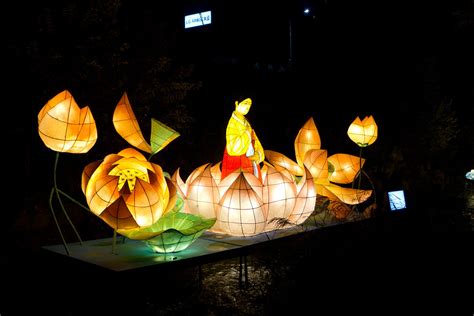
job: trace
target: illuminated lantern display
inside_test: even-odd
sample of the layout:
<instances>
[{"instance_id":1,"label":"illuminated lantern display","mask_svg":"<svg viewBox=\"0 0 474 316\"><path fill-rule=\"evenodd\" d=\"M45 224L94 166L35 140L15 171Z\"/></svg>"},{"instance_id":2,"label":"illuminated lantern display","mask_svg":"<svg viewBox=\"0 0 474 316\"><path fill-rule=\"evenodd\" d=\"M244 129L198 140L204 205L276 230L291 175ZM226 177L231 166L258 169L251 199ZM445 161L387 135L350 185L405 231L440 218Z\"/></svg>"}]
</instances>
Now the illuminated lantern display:
<instances>
[{"instance_id":1,"label":"illuminated lantern display","mask_svg":"<svg viewBox=\"0 0 474 316\"><path fill-rule=\"evenodd\" d=\"M97 139L97 130L95 121L90 110L87 106L81 109L79 107L69 91L65 90L48 101L40 111L38 115L38 131L41 138L46 146L56 152L77 153L86 153L93 147Z\"/></svg>"},{"instance_id":2,"label":"illuminated lantern display","mask_svg":"<svg viewBox=\"0 0 474 316\"><path fill-rule=\"evenodd\" d=\"M372 115L370 116L366 117L361 121L358 116L349 127L347 133L350 139L354 142L361 147L366 147L372 144L376 141L378 134L378 128Z\"/></svg>"},{"instance_id":3,"label":"illuminated lantern display","mask_svg":"<svg viewBox=\"0 0 474 316\"><path fill-rule=\"evenodd\" d=\"M198 215L207 218L217 217L216 224L209 230L236 236L250 236L280 228L279 223L283 221L287 225L298 225L305 221L313 210L316 202L316 192L311 174L306 170L304 166L300 166L285 157L280 157L279 164L273 165L265 162L261 169L259 163L263 161L265 155L262 146L244 115L248 113L251 105L251 99L245 99L241 103L236 102L236 109L233 113L226 130L226 146L222 163L213 165L206 164L197 168L190 174L185 182L181 179L178 168L171 178L174 184L178 187L178 191L185 201L185 212ZM296 178L285 166L298 173L301 178Z\"/></svg>"},{"instance_id":4,"label":"illuminated lantern display","mask_svg":"<svg viewBox=\"0 0 474 316\"><path fill-rule=\"evenodd\" d=\"M221 231L227 232L231 235L242 236L252 236L260 233L264 231L268 212L262 198L262 183L252 173L236 171L238 176L229 188L225 192L219 202L219 207L217 211L217 218L218 226Z\"/></svg>"},{"instance_id":5,"label":"illuminated lantern display","mask_svg":"<svg viewBox=\"0 0 474 316\"><path fill-rule=\"evenodd\" d=\"M66 253L70 254L67 244L54 211L53 204L53 198L55 195L66 218L81 244L82 240L79 234L67 213L66 209L62 201L62 197L67 198L74 203L84 208L87 208L81 204L57 187L57 168L60 152L78 154L88 152L94 145L97 139L97 130L95 121L89 108L87 107L80 109L76 102L69 91L65 90L51 99L43 106L38 115L38 132L40 137L46 146L56 152L56 157L53 172L53 187L50 196L50 210L64 246Z\"/></svg>"},{"instance_id":6,"label":"illuminated lantern display","mask_svg":"<svg viewBox=\"0 0 474 316\"><path fill-rule=\"evenodd\" d=\"M201 236L203 232L213 226L217 219L203 219L202 217L184 213L176 212L161 218L156 224L152 225L150 229L154 230L158 234L146 241L147 245L156 252L161 253L179 252L190 246L195 240Z\"/></svg>"},{"instance_id":7,"label":"illuminated lantern display","mask_svg":"<svg viewBox=\"0 0 474 316\"><path fill-rule=\"evenodd\" d=\"M129 143L139 149L151 154L148 160L139 152L132 148L125 149L116 154L107 155L103 161L94 162L86 166L82 175L82 188L91 211L103 220L118 233L131 239L145 241L149 247L156 252L165 253L182 251L192 243L207 229L214 225L216 218L204 218L198 215L182 213L184 205L183 200L179 197L187 188L181 183L175 185L171 179L166 178L161 167L149 161L152 156L164 148L180 134L164 124L152 118L150 144L145 140L126 94L124 94L114 110L113 123L118 133ZM203 185L208 181L212 181L212 177L208 171L204 174L197 173L190 178ZM206 200L200 192L191 188L190 195L201 203L214 202ZM210 208L210 215L214 215L214 210ZM115 247L115 232L114 237L113 250Z\"/></svg>"},{"instance_id":8,"label":"illuminated lantern display","mask_svg":"<svg viewBox=\"0 0 474 316\"><path fill-rule=\"evenodd\" d=\"M337 182L335 183L345 184L352 183L355 177L365 162L365 159L361 159L358 157L346 154L335 154L328 158L328 163L332 164L332 171L328 178L332 182ZM362 166L360 165L362 162Z\"/></svg>"},{"instance_id":9,"label":"illuminated lantern display","mask_svg":"<svg viewBox=\"0 0 474 316\"><path fill-rule=\"evenodd\" d=\"M355 156L344 154L336 154L328 157L326 150L320 149L321 141L314 121L311 117L304 125L299 132L295 140L295 154L297 163L282 154L273 151L265 150L265 154L269 162L281 170L284 169L296 176L300 176L302 168L307 168L313 178L317 193L328 198L333 201L354 205L359 204L367 200L372 194L372 190L363 190L338 186L332 182L340 184L347 184L353 182L354 178L358 173L365 160Z\"/></svg>"},{"instance_id":10,"label":"illuminated lantern display","mask_svg":"<svg viewBox=\"0 0 474 316\"><path fill-rule=\"evenodd\" d=\"M304 163L305 154L309 151L313 149L321 149L321 142L319 134L313 119L311 116L303 126L298 133L294 143L296 157L298 165L302 166Z\"/></svg>"},{"instance_id":11,"label":"illuminated lantern display","mask_svg":"<svg viewBox=\"0 0 474 316\"><path fill-rule=\"evenodd\" d=\"M199 167L190 174L186 182L181 181L178 169L173 175L172 180L182 193L186 204L186 212L202 216L205 214L217 218L216 224L209 231L238 236L251 236L278 228L274 219L286 219L293 225L301 224L312 214L316 200L316 192L313 180L308 170L299 182L287 171L279 171L270 164L266 163L262 168L263 183L251 173L237 170L220 180L221 174L218 164L212 166L208 164ZM206 198L196 198L193 192L198 192ZM215 214L210 213L211 204ZM210 204L211 197L216 202ZM213 181L208 178L210 174ZM188 202L188 196L192 197Z\"/></svg>"},{"instance_id":12,"label":"illuminated lantern display","mask_svg":"<svg viewBox=\"0 0 474 316\"><path fill-rule=\"evenodd\" d=\"M224 152L222 163L222 179L234 171L240 169L252 173L261 180L261 173L259 164L264 160L264 150L256 134L247 120L245 116L249 111L252 104L252 99L248 98L240 102L235 101L235 110L229 120L226 131L226 146Z\"/></svg>"},{"instance_id":13,"label":"illuminated lantern display","mask_svg":"<svg viewBox=\"0 0 474 316\"><path fill-rule=\"evenodd\" d=\"M180 136L180 134L164 124L153 118L151 120L151 145L145 140L142 133L126 93L125 92L116 107L113 116L113 123L116 130L128 143L137 148L153 155L160 151L176 138Z\"/></svg>"},{"instance_id":14,"label":"illuminated lantern display","mask_svg":"<svg viewBox=\"0 0 474 316\"><path fill-rule=\"evenodd\" d=\"M317 192L315 187L313 178L311 174L307 168L304 168L305 172L302 179L299 182L297 186L297 195L295 205L293 212L289 215L289 221L298 225L303 223L313 212L315 207L316 201L316 194Z\"/></svg>"},{"instance_id":15,"label":"illuminated lantern display","mask_svg":"<svg viewBox=\"0 0 474 316\"><path fill-rule=\"evenodd\" d=\"M175 206L152 225L144 228L140 228L124 230L118 230L119 233L131 239L138 240L143 240L154 252L163 253L179 252L187 248L206 230L213 226L216 220L215 218L209 219L203 219L202 217L190 214L186 214L181 212L184 205L182 198L177 198Z\"/></svg>"},{"instance_id":16,"label":"illuminated lantern display","mask_svg":"<svg viewBox=\"0 0 474 316\"><path fill-rule=\"evenodd\" d=\"M82 188L91 211L115 230L123 230L149 226L156 222L159 218L174 206L174 202L170 204L170 191L160 166L147 161L143 155L134 149L128 148L116 154L107 155L101 163L94 162L85 167L82 178ZM172 196L171 200L177 198Z\"/></svg>"},{"instance_id":17,"label":"illuminated lantern display","mask_svg":"<svg viewBox=\"0 0 474 316\"><path fill-rule=\"evenodd\" d=\"M296 201L297 189L292 176L289 177L283 173L278 171L269 164L264 167L266 167L265 178L263 184L263 200L268 213L267 217L269 220L269 225L265 228L268 230L272 230L276 224L275 221L270 220L274 218L289 218L294 209Z\"/></svg>"}]
</instances>

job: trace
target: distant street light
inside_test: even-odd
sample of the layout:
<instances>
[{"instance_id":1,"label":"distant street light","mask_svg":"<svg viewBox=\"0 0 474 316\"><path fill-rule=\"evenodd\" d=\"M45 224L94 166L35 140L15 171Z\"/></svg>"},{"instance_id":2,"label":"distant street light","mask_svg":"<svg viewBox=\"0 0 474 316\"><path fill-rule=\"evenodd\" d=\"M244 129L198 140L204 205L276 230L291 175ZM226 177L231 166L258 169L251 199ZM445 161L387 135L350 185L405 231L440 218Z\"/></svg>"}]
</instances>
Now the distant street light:
<instances>
[{"instance_id":1,"label":"distant street light","mask_svg":"<svg viewBox=\"0 0 474 316\"><path fill-rule=\"evenodd\" d=\"M303 9L305 10L303 11L305 15L308 15L310 13L310 9L309 8L305 8L307 9Z\"/></svg>"}]
</instances>

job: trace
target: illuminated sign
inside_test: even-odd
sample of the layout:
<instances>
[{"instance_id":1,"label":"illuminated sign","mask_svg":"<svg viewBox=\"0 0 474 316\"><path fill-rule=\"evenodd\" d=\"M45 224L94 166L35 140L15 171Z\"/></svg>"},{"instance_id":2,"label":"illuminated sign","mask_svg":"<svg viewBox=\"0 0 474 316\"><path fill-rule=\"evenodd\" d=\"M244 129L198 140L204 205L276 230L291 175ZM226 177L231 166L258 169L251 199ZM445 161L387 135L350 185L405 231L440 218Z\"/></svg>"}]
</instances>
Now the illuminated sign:
<instances>
[{"instance_id":1,"label":"illuminated sign","mask_svg":"<svg viewBox=\"0 0 474 316\"><path fill-rule=\"evenodd\" d=\"M185 16L184 22L185 28L189 28L201 26L209 24L211 24L211 11L205 11L207 12L203 12Z\"/></svg>"},{"instance_id":2,"label":"illuminated sign","mask_svg":"<svg viewBox=\"0 0 474 316\"><path fill-rule=\"evenodd\" d=\"M403 189L398 191L394 191L388 192L388 196L389 200L390 208L392 211L404 209L406 208L406 205L404 193Z\"/></svg>"}]
</instances>

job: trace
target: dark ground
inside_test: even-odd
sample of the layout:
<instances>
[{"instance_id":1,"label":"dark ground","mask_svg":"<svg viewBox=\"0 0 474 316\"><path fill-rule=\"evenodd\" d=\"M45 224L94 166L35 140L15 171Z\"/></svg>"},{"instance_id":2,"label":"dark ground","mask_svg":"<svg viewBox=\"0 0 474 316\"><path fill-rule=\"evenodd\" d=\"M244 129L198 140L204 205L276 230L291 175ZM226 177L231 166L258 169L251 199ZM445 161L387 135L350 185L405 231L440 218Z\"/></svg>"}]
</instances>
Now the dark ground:
<instances>
[{"instance_id":1,"label":"dark ground","mask_svg":"<svg viewBox=\"0 0 474 316\"><path fill-rule=\"evenodd\" d=\"M338 314L342 312L359 312L380 314L395 313L416 313L425 314L442 311L450 315L471 315L474 308L472 297L473 268L472 249L472 224L467 216L472 216L472 209L451 205L449 209L438 208L430 210L431 218L418 218L415 211L410 209L396 213L390 213L366 220L333 226L257 246L248 250L248 285L239 285L239 257L222 258L209 262L201 262L201 279L199 275L199 264L176 264L164 269L157 266L130 272L111 273L62 256L43 251L28 257L19 255L2 264L2 315L17 315L35 313L54 315L82 315L95 314L120 315L264 315L309 313Z\"/></svg>"}]
</instances>

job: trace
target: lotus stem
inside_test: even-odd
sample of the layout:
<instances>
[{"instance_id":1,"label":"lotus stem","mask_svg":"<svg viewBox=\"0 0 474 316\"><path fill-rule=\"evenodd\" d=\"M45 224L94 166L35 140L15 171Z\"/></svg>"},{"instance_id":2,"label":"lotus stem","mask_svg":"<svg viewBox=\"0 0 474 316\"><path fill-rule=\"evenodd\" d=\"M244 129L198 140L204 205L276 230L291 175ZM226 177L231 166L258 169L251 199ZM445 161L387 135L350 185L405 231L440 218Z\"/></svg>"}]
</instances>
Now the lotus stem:
<instances>
[{"instance_id":1,"label":"lotus stem","mask_svg":"<svg viewBox=\"0 0 474 316\"><path fill-rule=\"evenodd\" d=\"M372 181L368 175L365 171L362 171L367 178L371 186L374 193L374 201L375 205L377 203L376 196L376 192L375 187Z\"/></svg>"},{"instance_id":2,"label":"lotus stem","mask_svg":"<svg viewBox=\"0 0 474 316\"><path fill-rule=\"evenodd\" d=\"M57 185L57 167L59 156L59 152L57 152L56 155L54 167L54 179L53 177L54 185L54 190L56 191L56 195L60 205L67 220L73 229L81 245L83 245L82 239L81 238L78 232L67 213L65 208L62 202Z\"/></svg>"},{"instance_id":3,"label":"lotus stem","mask_svg":"<svg viewBox=\"0 0 474 316\"><path fill-rule=\"evenodd\" d=\"M54 221L58 230L63 243L63 245L68 256L70 256L70 252L67 246L67 244L63 235L60 227L55 214L53 206L52 201L54 194L55 188L53 187L50 194L49 202L50 210L52 214Z\"/></svg>"},{"instance_id":4,"label":"lotus stem","mask_svg":"<svg viewBox=\"0 0 474 316\"><path fill-rule=\"evenodd\" d=\"M90 211L90 209L89 208L85 206L81 203L73 198L69 195L64 192L58 188L57 191L61 194L80 207L88 211Z\"/></svg>"},{"instance_id":5,"label":"lotus stem","mask_svg":"<svg viewBox=\"0 0 474 316\"><path fill-rule=\"evenodd\" d=\"M362 161L362 153L363 147L360 147L360 151L359 160L360 167L359 174L358 185L357 189L359 190L361 185L361 178L363 170Z\"/></svg>"}]
</instances>

